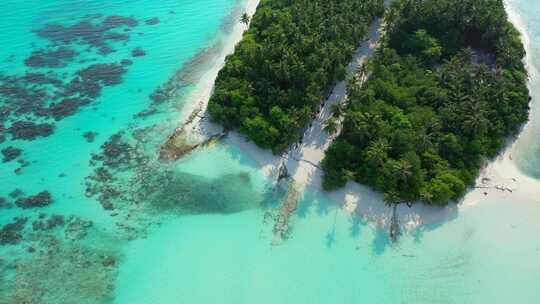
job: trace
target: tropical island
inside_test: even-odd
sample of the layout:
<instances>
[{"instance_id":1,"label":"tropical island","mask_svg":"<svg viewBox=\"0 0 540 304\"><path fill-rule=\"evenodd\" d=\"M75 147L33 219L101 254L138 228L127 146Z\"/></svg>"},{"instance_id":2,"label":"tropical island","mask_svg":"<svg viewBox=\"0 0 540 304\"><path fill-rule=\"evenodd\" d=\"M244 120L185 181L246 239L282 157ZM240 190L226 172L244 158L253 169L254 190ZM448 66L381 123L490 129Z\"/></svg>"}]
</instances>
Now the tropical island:
<instances>
[{"instance_id":1,"label":"tropical island","mask_svg":"<svg viewBox=\"0 0 540 304\"><path fill-rule=\"evenodd\" d=\"M237 129L262 148L272 149L273 153L281 153L290 145L300 139L305 128L309 124L337 81L345 78L345 68L351 59L354 51L366 33L370 23L384 12L384 4L382 0L318 0L304 1L264 0L259 5L248 30L232 55L228 57L216 80L214 92L208 104L208 110L213 120L222 124L227 129Z\"/></svg>"},{"instance_id":2,"label":"tropical island","mask_svg":"<svg viewBox=\"0 0 540 304\"><path fill-rule=\"evenodd\" d=\"M509 137L516 134L527 120L530 97L526 83L527 75L522 60L525 54L519 33L508 20L502 0L399 0L394 2L385 14L386 32L381 45L369 63L348 85L348 98L344 106L336 110L336 116L344 117L343 130L327 152L323 162L324 178L323 187L329 190L344 186L350 179L384 193L387 203L414 202L443 205L462 196L468 186L472 186L485 160L496 155L506 144Z\"/></svg>"},{"instance_id":3,"label":"tropical island","mask_svg":"<svg viewBox=\"0 0 540 304\"><path fill-rule=\"evenodd\" d=\"M530 98L526 82L527 76L522 60L525 54L519 33L509 21L502 0L396 0L385 10L384 1L276 1L261 2L244 37L219 73L208 107L212 120L222 124L226 130L236 129L259 146L278 154L284 152L293 144L302 140L304 132L324 103L335 83L346 78L346 67L371 22L384 14L385 33L374 55L348 82L346 99L334 108L334 116L328 123L327 132L337 134L321 164L324 173L323 189L331 190L344 186L349 180L364 184L384 194L387 203L414 202L442 205L462 197L468 187L473 185L485 160L496 155L527 120ZM249 18L242 18L242 22L248 24Z\"/></svg>"}]
</instances>

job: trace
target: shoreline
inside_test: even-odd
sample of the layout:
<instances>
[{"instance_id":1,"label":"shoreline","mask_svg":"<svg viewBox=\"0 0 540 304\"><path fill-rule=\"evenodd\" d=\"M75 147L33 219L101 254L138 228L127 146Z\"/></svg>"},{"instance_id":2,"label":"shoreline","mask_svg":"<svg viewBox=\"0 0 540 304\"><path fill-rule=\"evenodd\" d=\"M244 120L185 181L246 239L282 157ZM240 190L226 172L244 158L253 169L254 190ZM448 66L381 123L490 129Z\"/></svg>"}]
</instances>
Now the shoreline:
<instances>
[{"instance_id":1,"label":"shoreline","mask_svg":"<svg viewBox=\"0 0 540 304\"><path fill-rule=\"evenodd\" d=\"M193 102L187 102L183 107L177 120L178 124L174 131L171 133L167 141L161 145L161 153L166 145L173 143L186 144L186 142L193 145L202 143L206 138L211 137L221 132L220 126L209 123L204 115L210 98L219 72L224 66L226 57L234 52L236 45L240 42L247 27L238 20L235 15L239 16L245 11L251 18L255 12L260 0L245 0L239 3L238 14L232 11L230 22L234 22L231 28L225 27L221 29L221 33L218 38L208 49L219 47L218 55L214 57L210 58L211 62L208 67L200 76L194 88L185 98L185 100L193 100Z\"/></svg>"},{"instance_id":2,"label":"shoreline","mask_svg":"<svg viewBox=\"0 0 540 304\"><path fill-rule=\"evenodd\" d=\"M540 105L540 91L534 90L540 83L539 74L539 68L535 63L535 58L537 61L540 59L538 51L534 46L521 16L518 14L517 9L510 4L514 0L504 0L505 7L508 13L509 19L521 35L526 52L526 56L523 61L529 78L528 86L532 99L530 104L529 121L523 127L519 135L514 144L514 154L518 156L515 164L519 168L523 168L523 163L527 157L534 157L531 147L527 143L532 137L532 141L540 135L540 121L533 118L539 117ZM533 147L539 147L536 143Z\"/></svg>"}]
</instances>

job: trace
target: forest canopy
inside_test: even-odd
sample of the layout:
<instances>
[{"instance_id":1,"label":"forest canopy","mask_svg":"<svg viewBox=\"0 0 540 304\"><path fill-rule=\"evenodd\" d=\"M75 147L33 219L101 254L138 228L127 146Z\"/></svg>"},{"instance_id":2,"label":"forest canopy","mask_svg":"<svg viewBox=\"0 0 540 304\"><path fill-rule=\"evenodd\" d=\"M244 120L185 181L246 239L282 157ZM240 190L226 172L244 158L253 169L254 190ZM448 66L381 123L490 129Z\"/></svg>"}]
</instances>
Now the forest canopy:
<instances>
[{"instance_id":1,"label":"forest canopy","mask_svg":"<svg viewBox=\"0 0 540 304\"><path fill-rule=\"evenodd\" d=\"M334 84L345 77L345 69L361 39L365 36L369 25L376 16L382 15L384 9L383 0L262 0L243 39L236 48L234 54L228 57L224 66L217 78L213 95L210 100L208 109L213 120L222 124L227 129L238 129L261 147L271 149L276 153L280 153L300 138L302 132L312 119L321 102L326 98Z\"/></svg>"},{"instance_id":2,"label":"forest canopy","mask_svg":"<svg viewBox=\"0 0 540 304\"><path fill-rule=\"evenodd\" d=\"M522 60L525 54L518 32L508 20L502 0L395 0L386 14L387 30L381 45L363 71L369 80L362 82L360 76L355 77L349 84L342 132L327 152L323 165L325 173L323 185L326 190L344 186L349 179L367 185L385 194L387 202L392 203L421 201L428 204L445 204L464 195L466 187L473 184L485 159L496 155L504 147L508 137L516 134L527 119L530 99L526 83L527 77Z\"/></svg>"}]
</instances>

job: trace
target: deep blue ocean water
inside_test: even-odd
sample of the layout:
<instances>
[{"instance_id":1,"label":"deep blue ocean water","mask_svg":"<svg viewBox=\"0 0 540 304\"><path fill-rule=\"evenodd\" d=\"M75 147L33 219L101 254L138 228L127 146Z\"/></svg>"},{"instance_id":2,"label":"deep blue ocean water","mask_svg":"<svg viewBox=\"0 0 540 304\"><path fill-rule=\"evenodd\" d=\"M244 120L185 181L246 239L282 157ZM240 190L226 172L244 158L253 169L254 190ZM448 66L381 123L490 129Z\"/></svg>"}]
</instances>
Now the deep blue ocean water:
<instances>
[{"instance_id":1,"label":"deep blue ocean water","mask_svg":"<svg viewBox=\"0 0 540 304\"><path fill-rule=\"evenodd\" d=\"M426 225L405 236L396 245L389 242L386 231L348 214L326 195L307 189L295 218L291 237L280 246L272 246L272 226L267 224L267 210L280 202L283 194L272 189L255 161L235 145L212 145L176 163L158 161L158 148L189 112L189 106L199 101L192 94L220 54L247 3L239 0L204 0L122 1L82 0L18 1L2 1L0 13L0 124L4 138L0 150L10 147L22 150L15 159L0 163L0 224L14 224L0 232L0 303L454 303L536 303L540 298L540 241L540 202L537 198L484 201L438 223ZM540 115L538 111L538 75L531 73L531 87L534 98L531 122L516 145L515 161L526 174L538 177L540 165ZM528 63L531 69L540 62L537 51L540 46L540 6L533 0L508 0L511 9L521 17L521 26L530 39ZM47 190L51 201L34 199L48 205L40 208L23 208L33 196ZM33 122L37 134L21 133L11 127L17 122Z\"/></svg>"}]
</instances>

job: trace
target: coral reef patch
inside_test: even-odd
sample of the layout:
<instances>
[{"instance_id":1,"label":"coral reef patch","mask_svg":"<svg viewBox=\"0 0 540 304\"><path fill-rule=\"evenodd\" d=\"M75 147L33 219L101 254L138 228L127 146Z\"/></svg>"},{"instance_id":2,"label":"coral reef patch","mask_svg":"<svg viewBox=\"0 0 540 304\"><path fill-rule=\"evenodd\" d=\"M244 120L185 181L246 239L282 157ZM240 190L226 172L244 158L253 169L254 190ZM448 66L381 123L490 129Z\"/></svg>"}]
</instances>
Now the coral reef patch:
<instances>
[{"instance_id":1,"label":"coral reef patch","mask_svg":"<svg viewBox=\"0 0 540 304\"><path fill-rule=\"evenodd\" d=\"M0 246L5 245L13 245L17 244L22 241L22 232L29 218L23 217L17 217L12 220L14 221L4 225L0 230Z\"/></svg>"},{"instance_id":2,"label":"coral reef patch","mask_svg":"<svg viewBox=\"0 0 540 304\"><path fill-rule=\"evenodd\" d=\"M15 202L15 203L18 207L26 209L33 208L38 208L47 206L53 203L53 199L51 195L48 191L44 191L32 196L18 198Z\"/></svg>"},{"instance_id":3,"label":"coral reef patch","mask_svg":"<svg viewBox=\"0 0 540 304\"><path fill-rule=\"evenodd\" d=\"M17 139L26 140L33 140L39 137L47 137L51 135L54 131L54 126L50 124L46 123L37 124L33 122L29 121L15 121L8 130L11 135L12 139L17 140Z\"/></svg>"},{"instance_id":4,"label":"coral reef patch","mask_svg":"<svg viewBox=\"0 0 540 304\"><path fill-rule=\"evenodd\" d=\"M0 229L0 250L7 250L11 253L0 260L0 304L27 303L103 303L112 300L115 280L117 273L117 267L120 256L113 242L102 240L96 242L89 238L90 232L93 227L92 222L73 216L49 215L41 213L33 219L32 225L27 225L32 219L25 217L17 217ZM95 244L109 244L100 246ZM101 234L91 233L98 236Z\"/></svg>"},{"instance_id":5,"label":"coral reef patch","mask_svg":"<svg viewBox=\"0 0 540 304\"><path fill-rule=\"evenodd\" d=\"M142 57L146 53L138 47L129 51L126 47L131 35L130 30L138 26L139 22L135 17L94 15L85 17L72 24L47 24L41 28L34 30L35 34L46 42L45 46L35 50L23 60L27 70L21 75L9 75L5 72L0 73L0 143L11 140L25 140L29 141L50 136L54 133L58 122L77 113L84 107L94 103L105 87L116 86L122 83L124 74L128 71L127 67L133 64L133 60L128 58L114 62L107 62L106 55L116 51L115 47L121 44L125 57ZM146 24L158 24L155 19L147 19Z\"/></svg>"},{"instance_id":6,"label":"coral reef patch","mask_svg":"<svg viewBox=\"0 0 540 304\"><path fill-rule=\"evenodd\" d=\"M40 51L36 51L32 53L30 57L25 60L25 65L29 67L38 68L60 68L65 67L73 60L77 53L73 50L65 47L58 47L60 48L50 50Z\"/></svg>"},{"instance_id":7,"label":"coral reef patch","mask_svg":"<svg viewBox=\"0 0 540 304\"><path fill-rule=\"evenodd\" d=\"M70 26L59 24L48 24L44 27L35 31L39 37L49 40L54 45L67 45L74 44L96 48L110 47L109 43L129 40L129 35L124 32L118 32L113 30L125 28L133 28L138 25L138 21L134 17L113 16L109 16L103 19L98 16L93 16L82 20Z\"/></svg>"},{"instance_id":8,"label":"coral reef patch","mask_svg":"<svg viewBox=\"0 0 540 304\"><path fill-rule=\"evenodd\" d=\"M22 150L18 148L13 147L12 145L1 150L1 152L3 156L3 162L9 162L16 159L17 158L22 154Z\"/></svg>"}]
</instances>

